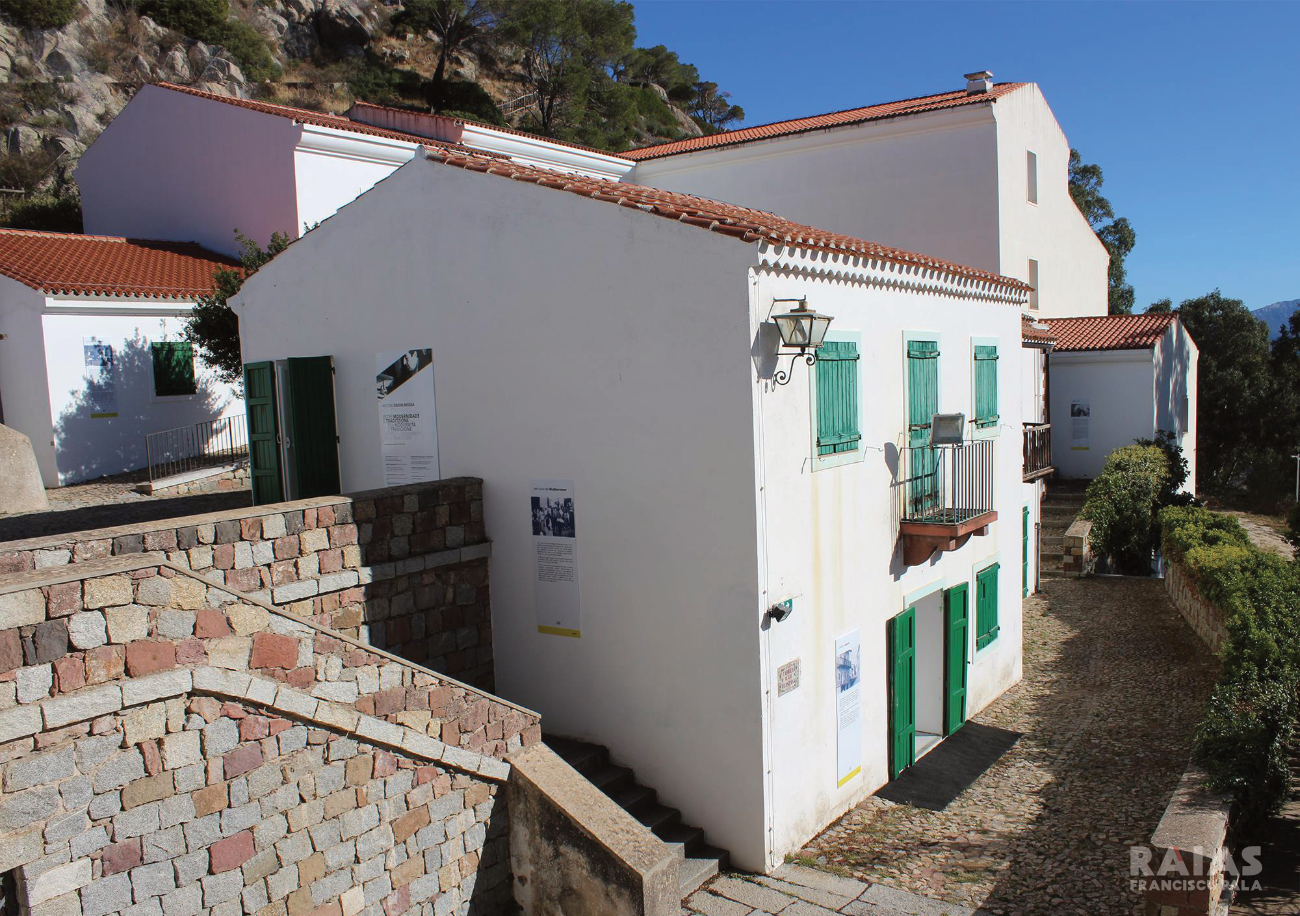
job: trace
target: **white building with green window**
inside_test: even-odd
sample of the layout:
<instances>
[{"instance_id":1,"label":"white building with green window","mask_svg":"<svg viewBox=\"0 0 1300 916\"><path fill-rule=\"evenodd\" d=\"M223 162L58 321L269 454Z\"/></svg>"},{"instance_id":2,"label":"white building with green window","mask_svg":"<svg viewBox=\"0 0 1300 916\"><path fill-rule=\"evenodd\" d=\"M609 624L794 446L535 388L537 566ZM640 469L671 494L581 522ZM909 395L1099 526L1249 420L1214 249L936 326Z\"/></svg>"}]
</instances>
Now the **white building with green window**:
<instances>
[{"instance_id":1,"label":"white building with green window","mask_svg":"<svg viewBox=\"0 0 1300 916\"><path fill-rule=\"evenodd\" d=\"M1021 312L1028 288L1013 279L703 198L554 172L472 154L429 151L398 170L296 242L247 282L236 301L249 375L265 398L292 378L293 359L326 358L334 371L294 394L291 411L260 400L262 421L311 428L297 404L337 423L312 439L325 451L336 431L339 484L346 491L382 486L432 423L433 474L484 479L498 692L542 711L548 732L599 741L743 868L764 871L931 749L1020 678L1024 483L1022 479ZM391 354L430 350L433 405L390 419ZM802 306L833 318L814 365L783 345L774 318ZM548 537L535 526L538 493L572 499L573 537ZM952 445L930 445L935 414L955 431Z\"/></svg>"},{"instance_id":2,"label":"white building with green window","mask_svg":"<svg viewBox=\"0 0 1300 916\"><path fill-rule=\"evenodd\" d=\"M235 417L241 419L245 409L237 387L222 382L183 342L183 324L197 297L213 290L213 272L235 262L194 244L0 229L0 422L29 436L46 487L55 487L145 467L147 434Z\"/></svg>"}]
</instances>

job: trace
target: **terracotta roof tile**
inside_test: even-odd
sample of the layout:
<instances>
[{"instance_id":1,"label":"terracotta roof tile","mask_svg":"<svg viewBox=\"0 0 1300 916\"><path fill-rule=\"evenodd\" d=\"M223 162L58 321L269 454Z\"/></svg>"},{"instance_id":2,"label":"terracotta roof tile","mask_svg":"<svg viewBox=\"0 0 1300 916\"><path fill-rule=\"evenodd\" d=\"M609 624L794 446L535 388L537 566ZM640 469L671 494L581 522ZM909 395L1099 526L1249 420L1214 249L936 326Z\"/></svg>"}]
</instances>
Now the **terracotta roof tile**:
<instances>
[{"instance_id":1,"label":"terracotta roof tile","mask_svg":"<svg viewBox=\"0 0 1300 916\"><path fill-rule=\"evenodd\" d=\"M1057 339L1056 335L1046 327L1042 327L1038 320L1028 315L1022 315L1022 338L1023 342L1053 344Z\"/></svg>"},{"instance_id":2,"label":"terracotta roof tile","mask_svg":"<svg viewBox=\"0 0 1300 916\"><path fill-rule=\"evenodd\" d=\"M832 252L878 259L902 265L934 269L969 279L1027 292L1030 287L1021 281L979 269L786 220L772 213L699 197L632 184L557 172L508 161L432 148L427 153L431 160L453 166L527 182L638 210L704 228L749 242L767 241L803 249Z\"/></svg>"},{"instance_id":3,"label":"terracotta roof tile","mask_svg":"<svg viewBox=\"0 0 1300 916\"><path fill-rule=\"evenodd\" d=\"M154 83L158 87L271 115L290 119L297 122L408 142L426 146L436 146L447 149L466 150L463 146L403 132L369 125L346 117L260 101L223 96L199 89L165 82Z\"/></svg>"},{"instance_id":4,"label":"terracotta roof tile","mask_svg":"<svg viewBox=\"0 0 1300 916\"><path fill-rule=\"evenodd\" d=\"M617 154L622 157L638 161L733 145L827 128L838 127L931 111L992 102L1028 83L998 83L988 92L969 96L964 89L932 95L856 108L820 115L782 121L645 147Z\"/></svg>"},{"instance_id":5,"label":"terracotta roof tile","mask_svg":"<svg viewBox=\"0 0 1300 916\"><path fill-rule=\"evenodd\" d=\"M213 273L220 268L237 268L239 263L192 243L138 240L115 237L0 229L0 273L35 289L54 294L192 299L213 290Z\"/></svg>"},{"instance_id":6,"label":"terracotta roof tile","mask_svg":"<svg viewBox=\"0 0 1300 916\"><path fill-rule=\"evenodd\" d=\"M1050 319L1044 321L1057 338L1054 352L1149 349L1154 346L1177 318L1171 313L1114 315L1074 318Z\"/></svg>"}]
</instances>

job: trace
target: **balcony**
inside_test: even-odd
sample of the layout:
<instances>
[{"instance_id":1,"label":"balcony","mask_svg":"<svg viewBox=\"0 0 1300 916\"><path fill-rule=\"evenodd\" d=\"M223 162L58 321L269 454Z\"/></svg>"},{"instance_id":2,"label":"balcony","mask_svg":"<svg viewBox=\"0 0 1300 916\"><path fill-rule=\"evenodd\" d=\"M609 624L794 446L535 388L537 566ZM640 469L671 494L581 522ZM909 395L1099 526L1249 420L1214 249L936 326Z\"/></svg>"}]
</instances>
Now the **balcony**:
<instances>
[{"instance_id":1,"label":"balcony","mask_svg":"<svg viewBox=\"0 0 1300 916\"><path fill-rule=\"evenodd\" d=\"M998 518L994 506L994 439L982 439L951 446L913 446L900 449L900 490L903 502L900 529L905 566L913 566L924 562L937 553L959 549L972 537L987 534L989 525Z\"/></svg>"},{"instance_id":2,"label":"balcony","mask_svg":"<svg viewBox=\"0 0 1300 916\"><path fill-rule=\"evenodd\" d=\"M1054 470L1051 463L1051 426L1047 423L1023 423L1023 482L1030 482L1050 475Z\"/></svg>"}]
</instances>

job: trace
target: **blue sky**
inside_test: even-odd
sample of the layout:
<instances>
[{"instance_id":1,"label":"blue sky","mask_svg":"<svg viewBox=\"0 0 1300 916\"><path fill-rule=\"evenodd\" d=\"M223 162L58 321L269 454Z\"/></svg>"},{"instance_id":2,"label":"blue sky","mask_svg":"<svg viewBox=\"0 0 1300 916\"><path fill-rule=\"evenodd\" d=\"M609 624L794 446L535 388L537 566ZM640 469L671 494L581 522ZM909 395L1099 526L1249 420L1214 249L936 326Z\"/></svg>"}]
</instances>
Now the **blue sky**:
<instances>
[{"instance_id":1,"label":"blue sky","mask_svg":"<svg viewBox=\"0 0 1300 916\"><path fill-rule=\"evenodd\" d=\"M749 0L634 0L639 45L665 44L734 96L749 125L959 88L963 72L990 68L998 81L1038 82L1072 145L1105 171L1104 193L1137 230L1138 244L1127 262L1139 309L1166 295L1177 302L1219 288L1253 308L1300 296L1300 66L1300 3L1052 2L977 3L753 2Z\"/></svg>"}]
</instances>

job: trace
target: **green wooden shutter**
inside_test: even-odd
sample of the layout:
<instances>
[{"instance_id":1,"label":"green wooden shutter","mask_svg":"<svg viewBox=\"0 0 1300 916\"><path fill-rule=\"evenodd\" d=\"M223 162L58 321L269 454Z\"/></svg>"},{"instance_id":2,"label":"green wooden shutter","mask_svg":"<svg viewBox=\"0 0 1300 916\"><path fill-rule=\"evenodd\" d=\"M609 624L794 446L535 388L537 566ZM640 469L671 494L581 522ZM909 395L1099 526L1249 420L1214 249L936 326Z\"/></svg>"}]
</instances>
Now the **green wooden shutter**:
<instances>
[{"instance_id":1,"label":"green wooden shutter","mask_svg":"<svg viewBox=\"0 0 1300 916\"><path fill-rule=\"evenodd\" d=\"M290 454L294 472L295 498L300 499L339 494L341 490L335 408L332 357L288 358L288 418L291 440Z\"/></svg>"},{"instance_id":2,"label":"green wooden shutter","mask_svg":"<svg viewBox=\"0 0 1300 916\"><path fill-rule=\"evenodd\" d=\"M888 622L889 665L888 676L889 698L889 757L890 779L895 778L914 762L915 748L915 608L909 608Z\"/></svg>"},{"instance_id":3,"label":"green wooden shutter","mask_svg":"<svg viewBox=\"0 0 1300 916\"><path fill-rule=\"evenodd\" d=\"M155 395L161 397L193 395L197 392L197 388L192 347L188 341L163 341L152 343L151 348Z\"/></svg>"},{"instance_id":4,"label":"green wooden shutter","mask_svg":"<svg viewBox=\"0 0 1300 916\"><path fill-rule=\"evenodd\" d=\"M944 735L950 735L959 729L966 720L968 605L969 584L963 583L945 591Z\"/></svg>"},{"instance_id":5,"label":"green wooden shutter","mask_svg":"<svg viewBox=\"0 0 1300 916\"><path fill-rule=\"evenodd\" d=\"M928 448L930 428L934 414L938 412L938 342L931 340L914 340L907 343L908 444L912 447L909 472L911 477L906 491L908 517L923 517L927 512L927 507L936 502L939 493L938 454Z\"/></svg>"},{"instance_id":6,"label":"green wooden shutter","mask_svg":"<svg viewBox=\"0 0 1300 916\"><path fill-rule=\"evenodd\" d=\"M978 345L974 347L975 401L975 417L977 429L996 426L999 419L997 393L997 380L998 350L996 346Z\"/></svg>"},{"instance_id":7,"label":"green wooden shutter","mask_svg":"<svg viewBox=\"0 0 1300 916\"><path fill-rule=\"evenodd\" d=\"M251 485L254 505L259 505L281 501L283 497L279 458L279 440L275 393L275 371L273 362L258 362L244 365L244 387L249 445Z\"/></svg>"},{"instance_id":8,"label":"green wooden shutter","mask_svg":"<svg viewBox=\"0 0 1300 916\"><path fill-rule=\"evenodd\" d=\"M1030 510L1027 506L1022 508L1022 597L1027 597L1029 593L1029 554Z\"/></svg>"},{"instance_id":9,"label":"green wooden shutter","mask_svg":"<svg viewBox=\"0 0 1300 916\"><path fill-rule=\"evenodd\" d=\"M995 563L977 574L976 648L981 649L992 643L999 633L998 612L998 580L999 564Z\"/></svg>"},{"instance_id":10,"label":"green wooden shutter","mask_svg":"<svg viewBox=\"0 0 1300 916\"><path fill-rule=\"evenodd\" d=\"M816 367L817 403L817 455L828 455L857 450L860 441L858 395L858 347L855 341L825 341L819 352Z\"/></svg>"}]
</instances>

